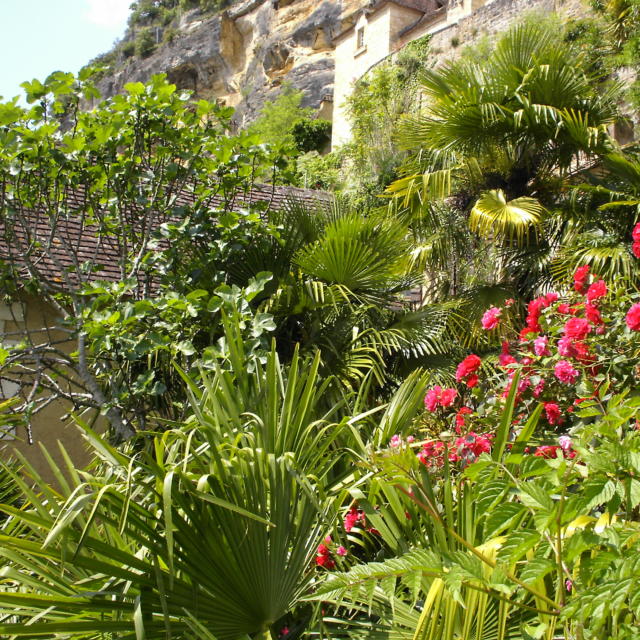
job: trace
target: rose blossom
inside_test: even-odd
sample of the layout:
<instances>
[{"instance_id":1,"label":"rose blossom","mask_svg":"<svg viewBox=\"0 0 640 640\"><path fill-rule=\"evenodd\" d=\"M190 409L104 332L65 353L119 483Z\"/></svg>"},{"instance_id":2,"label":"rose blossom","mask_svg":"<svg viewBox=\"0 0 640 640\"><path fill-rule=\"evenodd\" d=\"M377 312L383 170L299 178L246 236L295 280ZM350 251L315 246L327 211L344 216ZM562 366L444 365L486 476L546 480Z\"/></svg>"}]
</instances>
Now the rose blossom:
<instances>
[{"instance_id":1,"label":"rose blossom","mask_svg":"<svg viewBox=\"0 0 640 640\"><path fill-rule=\"evenodd\" d=\"M536 355L541 357L543 356L547 356L551 355L548 346L548 337L544 336L540 336L534 340L534 351Z\"/></svg>"},{"instance_id":2,"label":"rose blossom","mask_svg":"<svg viewBox=\"0 0 640 640\"><path fill-rule=\"evenodd\" d=\"M632 251L634 255L636 258L640 258L640 242L634 242L632 245Z\"/></svg>"},{"instance_id":3,"label":"rose blossom","mask_svg":"<svg viewBox=\"0 0 640 640\"><path fill-rule=\"evenodd\" d=\"M635 331L640 331L640 303L635 303L637 304L632 305L626 315L625 320L627 325L630 330Z\"/></svg>"},{"instance_id":4,"label":"rose blossom","mask_svg":"<svg viewBox=\"0 0 640 640\"><path fill-rule=\"evenodd\" d=\"M632 238L634 242L640 242L640 222L635 225L633 230L632 233Z\"/></svg>"},{"instance_id":5,"label":"rose blossom","mask_svg":"<svg viewBox=\"0 0 640 640\"><path fill-rule=\"evenodd\" d=\"M447 388L442 390L439 401L441 406L445 408L451 406L455 400L457 396L457 390L452 388Z\"/></svg>"},{"instance_id":6,"label":"rose blossom","mask_svg":"<svg viewBox=\"0 0 640 640\"><path fill-rule=\"evenodd\" d=\"M533 391L533 395L537 398L538 397L543 393L545 386L545 380L541 379L535 387Z\"/></svg>"},{"instance_id":7,"label":"rose blossom","mask_svg":"<svg viewBox=\"0 0 640 640\"><path fill-rule=\"evenodd\" d=\"M436 386L429 390L426 395L424 401L426 409L431 412L435 411L438 405L439 395L441 388L440 386Z\"/></svg>"},{"instance_id":8,"label":"rose blossom","mask_svg":"<svg viewBox=\"0 0 640 640\"><path fill-rule=\"evenodd\" d=\"M563 451L567 451L571 448L572 444L572 438L566 435L563 435L558 438L559 447L560 446Z\"/></svg>"},{"instance_id":9,"label":"rose blossom","mask_svg":"<svg viewBox=\"0 0 640 640\"><path fill-rule=\"evenodd\" d=\"M475 374L470 374L472 375L469 375L466 381L466 384L468 388L472 388L476 386L477 385L479 381L479 377Z\"/></svg>"},{"instance_id":10,"label":"rose blossom","mask_svg":"<svg viewBox=\"0 0 640 640\"><path fill-rule=\"evenodd\" d=\"M467 386L475 386L469 383L473 374L480 368L482 361L476 354L470 354L457 366L456 373L456 381L460 382L467 378ZM475 384L477 384L477 376L475 376Z\"/></svg>"},{"instance_id":11,"label":"rose blossom","mask_svg":"<svg viewBox=\"0 0 640 640\"><path fill-rule=\"evenodd\" d=\"M585 306L585 315L588 320L594 325L599 325L603 324L602 317L598 308L588 302Z\"/></svg>"},{"instance_id":12,"label":"rose blossom","mask_svg":"<svg viewBox=\"0 0 640 640\"><path fill-rule=\"evenodd\" d=\"M558 452L561 451L560 447L556 445L544 445L537 447L533 456L549 459L558 458Z\"/></svg>"},{"instance_id":13,"label":"rose blossom","mask_svg":"<svg viewBox=\"0 0 640 640\"><path fill-rule=\"evenodd\" d=\"M606 296L608 290L606 284L604 280L599 280L591 284L587 292L587 298L588 302L592 303Z\"/></svg>"},{"instance_id":14,"label":"rose blossom","mask_svg":"<svg viewBox=\"0 0 640 640\"><path fill-rule=\"evenodd\" d=\"M344 546L340 545L336 550L336 554L339 556L343 557L347 555L347 550Z\"/></svg>"},{"instance_id":15,"label":"rose blossom","mask_svg":"<svg viewBox=\"0 0 640 640\"><path fill-rule=\"evenodd\" d=\"M452 388L443 389L440 385L436 385L432 389L428 391L424 399L425 405L428 411L432 412L436 410L438 406L447 407L453 403L457 395L457 391Z\"/></svg>"},{"instance_id":16,"label":"rose blossom","mask_svg":"<svg viewBox=\"0 0 640 640\"><path fill-rule=\"evenodd\" d=\"M567 321L563 329L563 333L565 337L580 340L584 339L591 331L591 327L588 320L583 318L573 317Z\"/></svg>"},{"instance_id":17,"label":"rose blossom","mask_svg":"<svg viewBox=\"0 0 640 640\"><path fill-rule=\"evenodd\" d=\"M473 461L484 452L491 452L491 441L489 437L484 435L479 435L473 432L471 432L464 436L456 438L455 444L457 448L457 454L458 458L466 462Z\"/></svg>"},{"instance_id":18,"label":"rose blossom","mask_svg":"<svg viewBox=\"0 0 640 640\"><path fill-rule=\"evenodd\" d=\"M574 276L574 289L580 293L584 293L590 269L590 268L587 264L576 269Z\"/></svg>"},{"instance_id":19,"label":"rose blossom","mask_svg":"<svg viewBox=\"0 0 640 640\"><path fill-rule=\"evenodd\" d=\"M565 384L574 384L580 374L571 364L571 363L565 360L560 360L556 365L554 369L554 374L559 381Z\"/></svg>"},{"instance_id":20,"label":"rose blossom","mask_svg":"<svg viewBox=\"0 0 640 640\"><path fill-rule=\"evenodd\" d=\"M558 342L558 351L561 356L566 357L572 357L575 355L575 351L573 348L573 339L566 337L562 337Z\"/></svg>"},{"instance_id":21,"label":"rose blossom","mask_svg":"<svg viewBox=\"0 0 640 640\"><path fill-rule=\"evenodd\" d=\"M352 506L349 511L344 518L344 528L346 532L350 532L353 528L355 526L360 523L364 526L366 522L366 518L364 512L358 509L354 506Z\"/></svg>"},{"instance_id":22,"label":"rose blossom","mask_svg":"<svg viewBox=\"0 0 640 640\"><path fill-rule=\"evenodd\" d=\"M544 403L544 408L547 420L550 425L559 425L562 421L562 414L559 405L551 402L546 402L548 403Z\"/></svg>"},{"instance_id":23,"label":"rose blossom","mask_svg":"<svg viewBox=\"0 0 640 640\"><path fill-rule=\"evenodd\" d=\"M517 362L517 360L509 353L510 345L508 341L503 341L501 348L501 353L499 357L499 365L504 367Z\"/></svg>"},{"instance_id":24,"label":"rose blossom","mask_svg":"<svg viewBox=\"0 0 640 640\"><path fill-rule=\"evenodd\" d=\"M492 307L486 311L485 311L482 317L481 322L483 329L488 330L493 330L498 326L502 311L500 308Z\"/></svg>"},{"instance_id":25,"label":"rose blossom","mask_svg":"<svg viewBox=\"0 0 640 640\"><path fill-rule=\"evenodd\" d=\"M402 443L402 439L400 435L396 434L390 438L390 447L395 448L400 447Z\"/></svg>"}]
</instances>

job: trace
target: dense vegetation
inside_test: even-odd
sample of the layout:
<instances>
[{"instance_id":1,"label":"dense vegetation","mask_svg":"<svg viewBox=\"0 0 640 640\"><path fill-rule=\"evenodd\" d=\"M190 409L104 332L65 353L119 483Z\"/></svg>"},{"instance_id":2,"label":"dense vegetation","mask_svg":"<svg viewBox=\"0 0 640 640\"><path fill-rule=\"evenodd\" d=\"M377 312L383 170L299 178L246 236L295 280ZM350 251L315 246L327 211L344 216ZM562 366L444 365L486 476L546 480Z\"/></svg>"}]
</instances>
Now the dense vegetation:
<instances>
[{"instance_id":1,"label":"dense vegetation","mask_svg":"<svg viewBox=\"0 0 640 640\"><path fill-rule=\"evenodd\" d=\"M346 638L478 639L639 638L640 621L640 403L638 361L640 354L640 163L634 145L621 146L611 134L627 93L615 80L615 63L602 74L583 39L590 29L534 20L515 27L478 55L464 55L435 69L423 62L429 42L418 42L397 65L383 66L357 90L351 104L356 126L347 175L334 158L305 154L311 120L295 91L268 105L253 131L230 134L230 111L205 101L193 103L160 75L84 112L80 100L96 95L88 79L60 73L26 86L30 106L0 104L0 185L3 256L6 301L38 299L55 311L71 350L32 332L0 349L0 375L23 385L23 402L3 407L2 420L28 419L54 397L71 404L94 458L86 469L50 462L57 484L50 487L24 457L21 471L7 464L1 477L0 634L13 638L133 639ZM334 201L255 204L250 195L259 183L306 179L313 168L327 170L326 184L345 187ZM116 275L106 280L101 260L69 241L68 228L77 228L110 247ZM109 423L108 434L98 435L90 423L100 411ZM33 214L46 239L35 238ZM71 259L60 263L60 242Z\"/></svg>"}]
</instances>

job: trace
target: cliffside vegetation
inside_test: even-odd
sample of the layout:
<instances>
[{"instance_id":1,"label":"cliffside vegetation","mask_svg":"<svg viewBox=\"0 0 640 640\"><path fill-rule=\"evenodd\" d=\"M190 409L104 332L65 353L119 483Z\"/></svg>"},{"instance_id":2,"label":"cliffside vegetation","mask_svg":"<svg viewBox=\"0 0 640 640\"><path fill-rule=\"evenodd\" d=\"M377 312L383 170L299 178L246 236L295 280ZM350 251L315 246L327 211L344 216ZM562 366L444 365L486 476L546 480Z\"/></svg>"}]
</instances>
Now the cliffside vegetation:
<instances>
[{"instance_id":1,"label":"cliffside vegetation","mask_svg":"<svg viewBox=\"0 0 640 640\"><path fill-rule=\"evenodd\" d=\"M105 75L110 73L127 59L132 57L145 58L151 55L158 47L171 42L178 34L177 25L182 14L187 11L198 9L203 16L211 15L233 4L239 0L136 0L131 3L127 29L122 39L116 43L110 51L100 55L89 62L86 66L98 69L98 73Z\"/></svg>"}]
</instances>

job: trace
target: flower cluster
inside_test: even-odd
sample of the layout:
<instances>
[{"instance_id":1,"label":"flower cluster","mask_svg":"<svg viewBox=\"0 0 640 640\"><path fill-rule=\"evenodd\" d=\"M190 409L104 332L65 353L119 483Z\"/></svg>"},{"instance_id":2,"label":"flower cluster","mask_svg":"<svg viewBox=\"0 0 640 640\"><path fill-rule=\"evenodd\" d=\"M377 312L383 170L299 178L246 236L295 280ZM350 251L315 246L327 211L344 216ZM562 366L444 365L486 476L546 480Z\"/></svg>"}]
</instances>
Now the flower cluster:
<instances>
[{"instance_id":1,"label":"flower cluster","mask_svg":"<svg viewBox=\"0 0 640 640\"><path fill-rule=\"evenodd\" d=\"M437 384L436 386L428 391L424 400L426 409L431 412L435 411L438 407L447 408L452 405L458 395L456 390L452 388L443 388Z\"/></svg>"},{"instance_id":2,"label":"flower cluster","mask_svg":"<svg viewBox=\"0 0 640 640\"><path fill-rule=\"evenodd\" d=\"M481 322L483 329L488 330L493 330L499 325L499 321L502 313L501 309L496 307L492 307L485 312L482 317Z\"/></svg>"},{"instance_id":3,"label":"flower cluster","mask_svg":"<svg viewBox=\"0 0 640 640\"><path fill-rule=\"evenodd\" d=\"M640 348L636 331L640 334L640 303L637 294L630 294L617 285L612 293L606 281L594 274L588 264L575 270L571 291L564 294L549 292L534 299L528 304L524 328L508 340L504 340L498 357L499 373L492 377L483 376L482 385L478 374L483 362L477 354L470 354L458 364L455 375L458 388L434 387L426 392L425 405L429 413L424 418L432 433L434 424L444 431L442 439L431 439L421 444L416 456L420 462L435 471L443 468L445 461L460 468L491 450L492 438L504 404L517 378L518 384L514 394L517 414L513 421L511 437L516 437L526 416L541 402L543 407L542 420L536 435L543 444L527 452L542 458L575 457L569 434L581 421L580 403L587 400L603 401L599 390L606 379L611 390L622 389L639 382L640 368L637 364ZM482 316L482 327L488 331L494 330L503 319L503 310L492 305ZM633 230L634 252L640 259L640 223ZM509 326L501 330L508 336Z\"/></svg>"},{"instance_id":4,"label":"flower cluster","mask_svg":"<svg viewBox=\"0 0 640 640\"><path fill-rule=\"evenodd\" d=\"M335 568L335 562L330 551L329 547L324 544L320 544L317 549L316 561L316 565L327 569L331 569Z\"/></svg>"},{"instance_id":5,"label":"flower cluster","mask_svg":"<svg viewBox=\"0 0 640 640\"><path fill-rule=\"evenodd\" d=\"M478 384L479 379L476 371L481 367L482 361L477 355L471 354L464 359L458 366L456 370L456 381L459 383L464 381L467 387L472 388Z\"/></svg>"},{"instance_id":6,"label":"flower cluster","mask_svg":"<svg viewBox=\"0 0 640 640\"><path fill-rule=\"evenodd\" d=\"M315 559L316 566L323 567L327 569L331 569L335 568L335 561L333 557L334 552L338 556L343 557L349 554L347 550L343 545L337 545L332 553L331 547L334 546L332 540L331 536L327 535L322 543L318 546L317 550L316 561Z\"/></svg>"},{"instance_id":7,"label":"flower cluster","mask_svg":"<svg viewBox=\"0 0 640 640\"><path fill-rule=\"evenodd\" d=\"M354 527L359 524L364 528L366 525L366 517L363 511L359 509L355 506L352 506L345 516L343 524L346 532L351 532Z\"/></svg>"}]
</instances>

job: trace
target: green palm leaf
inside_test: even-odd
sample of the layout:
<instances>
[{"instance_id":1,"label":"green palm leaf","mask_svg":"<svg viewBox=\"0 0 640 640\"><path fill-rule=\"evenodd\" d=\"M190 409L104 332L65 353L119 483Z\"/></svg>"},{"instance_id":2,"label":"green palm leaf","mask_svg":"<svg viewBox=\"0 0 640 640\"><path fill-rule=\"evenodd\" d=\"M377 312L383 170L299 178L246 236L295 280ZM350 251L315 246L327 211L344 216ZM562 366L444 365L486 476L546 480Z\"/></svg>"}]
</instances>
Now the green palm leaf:
<instances>
[{"instance_id":1,"label":"green palm leaf","mask_svg":"<svg viewBox=\"0 0 640 640\"><path fill-rule=\"evenodd\" d=\"M522 197L507 201L504 192L500 190L491 190L483 194L477 201L471 211L469 219L469 225L472 230L485 237L505 238L520 244L527 241L531 235L535 236L539 231L545 211L544 207L536 199L528 197Z\"/></svg>"}]
</instances>

